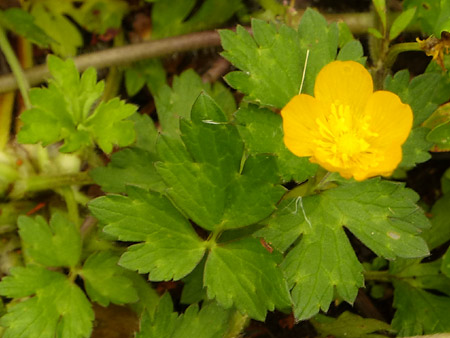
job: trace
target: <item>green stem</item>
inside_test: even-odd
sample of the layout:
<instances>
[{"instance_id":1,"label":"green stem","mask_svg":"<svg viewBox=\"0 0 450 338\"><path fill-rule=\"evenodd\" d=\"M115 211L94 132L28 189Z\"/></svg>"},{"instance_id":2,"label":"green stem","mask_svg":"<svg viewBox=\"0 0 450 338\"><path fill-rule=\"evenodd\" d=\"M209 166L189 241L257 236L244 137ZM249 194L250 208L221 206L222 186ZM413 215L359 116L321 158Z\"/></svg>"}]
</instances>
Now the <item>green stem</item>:
<instances>
[{"instance_id":1,"label":"green stem","mask_svg":"<svg viewBox=\"0 0 450 338\"><path fill-rule=\"evenodd\" d=\"M394 276L390 274L388 270L383 270L385 271L364 271L364 276L365 280L369 280L383 282L390 282Z\"/></svg>"},{"instance_id":2,"label":"green stem","mask_svg":"<svg viewBox=\"0 0 450 338\"><path fill-rule=\"evenodd\" d=\"M3 52L8 63L17 82L17 85L21 93L25 106L27 109L31 108L31 104L28 93L29 89L29 85L27 79L13 50L6 35L5 30L0 25L0 48Z\"/></svg>"},{"instance_id":3,"label":"green stem","mask_svg":"<svg viewBox=\"0 0 450 338\"><path fill-rule=\"evenodd\" d=\"M76 185L86 185L93 184L93 181L87 172L80 172L75 174L68 174L52 176L42 176L38 175L29 177L25 179L16 181L14 187L9 196L14 199L18 199L22 198L26 193L42 191L49 190L54 190L62 187Z\"/></svg>"},{"instance_id":4,"label":"green stem","mask_svg":"<svg viewBox=\"0 0 450 338\"><path fill-rule=\"evenodd\" d=\"M241 333L249 323L250 322L250 318L246 315L242 315L239 311L236 310L231 316L228 324L228 330L224 336L224 338L236 338L241 336Z\"/></svg>"},{"instance_id":5,"label":"green stem","mask_svg":"<svg viewBox=\"0 0 450 338\"><path fill-rule=\"evenodd\" d=\"M80 225L79 218L78 204L75 198L75 195L72 187L70 186L66 186L59 189L59 192L63 197L65 201L68 212L69 220L73 222L77 227Z\"/></svg>"},{"instance_id":6,"label":"green stem","mask_svg":"<svg viewBox=\"0 0 450 338\"><path fill-rule=\"evenodd\" d=\"M392 67L396 60L398 55L403 52L414 51L422 51L418 42L408 42L406 43L401 43L393 45L389 50L385 61L385 66L388 70Z\"/></svg>"}]
</instances>

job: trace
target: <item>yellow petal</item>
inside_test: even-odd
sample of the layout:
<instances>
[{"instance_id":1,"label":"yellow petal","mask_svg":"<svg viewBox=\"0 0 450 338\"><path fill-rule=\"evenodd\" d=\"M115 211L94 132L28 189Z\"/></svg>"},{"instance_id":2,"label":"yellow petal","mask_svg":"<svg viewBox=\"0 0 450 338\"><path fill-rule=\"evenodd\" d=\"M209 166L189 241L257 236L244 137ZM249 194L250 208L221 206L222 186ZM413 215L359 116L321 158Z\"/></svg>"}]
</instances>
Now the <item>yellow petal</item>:
<instances>
[{"instance_id":1,"label":"yellow petal","mask_svg":"<svg viewBox=\"0 0 450 338\"><path fill-rule=\"evenodd\" d=\"M352 61L334 61L325 66L319 73L316 79L314 91L316 99L324 103L329 106L332 104L343 104L352 107L354 112L358 114L362 111L367 101L373 92L373 82L370 73L359 63Z\"/></svg>"},{"instance_id":2,"label":"yellow petal","mask_svg":"<svg viewBox=\"0 0 450 338\"><path fill-rule=\"evenodd\" d=\"M367 103L364 115L369 116L370 131L379 135L371 142L373 147L382 148L390 148L397 147L404 143L408 137L412 127L413 119L413 114L409 105L402 103L399 97L394 93L386 91L376 91L369 99Z\"/></svg>"},{"instance_id":3,"label":"yellow petal","mask_svg":"<svg viewBox=\"0 0 450 338\"><path fill-rule=\"evenodd\" d=\"M368 170L364 170L360 168L355 168L354 173L354 178L359 181L372 177L380 175L385 176L390 176L400 163L402 158L402 147L398 145L382 150L378 156L373 156L371 164L378 160L378 165L372 167ZM367 160L371 161L369 158Z\"/></svg>"},{"instance_id":4,"label":"yellow petal","mask_svg":"<svg viewBox=\"0 0 450 338\"><path fill-rule=\"evenodd\" d=\"M313 141L317 138L317 125L316 120L322 117L324 113L322 105L313 96L302 94L293 97L287 105L282 109L281 114L283 119L284 141L285 145L291 152L300 157L311 156L316 145Z\"/></svg>"}]
</instances>

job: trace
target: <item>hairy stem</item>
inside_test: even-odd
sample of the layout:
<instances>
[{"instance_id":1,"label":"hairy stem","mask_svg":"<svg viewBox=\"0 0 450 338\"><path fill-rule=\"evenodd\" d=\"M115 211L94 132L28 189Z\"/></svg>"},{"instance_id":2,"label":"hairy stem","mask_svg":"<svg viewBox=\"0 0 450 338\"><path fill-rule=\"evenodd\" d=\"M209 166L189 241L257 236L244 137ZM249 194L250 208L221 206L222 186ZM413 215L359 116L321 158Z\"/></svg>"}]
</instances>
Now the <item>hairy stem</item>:
<instances>
[{"instance_id":1,"label":"hairy stem","mask_svg":"<svg viewBox=\"0 0 450 338\"><path fill-rule=\"evenodd\" d=\"M364 276L365 280L369 280L383 282L389 282L391 281L393 277L389 272L388 270L384 270L382 271L364 271Z\"/></svg>"},{"instance_id":2,"label":"hairy stem","mask_svg":"<svg viewBox=\"0 0 450 338\"><path fill-rule=\"evenodd\" d=\"M49 176L38 175L29 177L28 178L16 181L13 189L9 195L10 198L14 199L18 199L23 198L26 193L36 192L41 191L50 190L54 190L62 187L76 185L86 185L93 184L93 181L87 172L78 172L80 173Z\"/></svg>"},{"instance_id":3,"label":"hairy stem","mask_svg":"<svg viewBox=\"0 0 450 338\"><path fill-rule=\"evenodd\" d=\"M408 42L406 43L401 43L393 45L389 50L387 55L386 57L385 66L388 70L392 67L396 60L398 55L403 52L414 51L422 51L418 42Z\"/></svg>"},{"instance_id":4,"label":"hairy stem","mask_svg":"<svg viewBox=\"0 0 450 338\"><path fill-rule=\"evenodd\" d=\"M4 54L7 61L12 71L10 75L14 80L15 84L14 88L10 88L0 92L5 92L19 88L25 105L27 109L31 107L30 99L28 94L29 86L28 80L24 73L16 56L11 46L7 37L4 29L0 25L0 48Z\"/></svg>"}]
</instances>

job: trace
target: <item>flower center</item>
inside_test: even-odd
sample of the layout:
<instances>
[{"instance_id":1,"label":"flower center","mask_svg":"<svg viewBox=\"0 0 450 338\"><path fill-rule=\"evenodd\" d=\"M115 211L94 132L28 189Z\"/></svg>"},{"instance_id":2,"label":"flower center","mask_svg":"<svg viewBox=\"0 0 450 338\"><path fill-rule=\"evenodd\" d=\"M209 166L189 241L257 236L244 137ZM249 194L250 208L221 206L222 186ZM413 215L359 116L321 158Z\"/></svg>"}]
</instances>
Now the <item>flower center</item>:
<instances>
[{"instance_id":1,"label":"flower center","mask_svg":"<svg viewBox=\"0 0 450 338\"><path fill-rule=\"evenodd\" d=\"M369 127L370 117L366 116L355 115L350 106L341 104L337 103L331 104L329 114L323 119L318 118L316 121L321 138L317 140L318 150L326 159L331 165L338 167L351 167L357 164L361 165L360 157L370 153L370 146L369 139L379 135L370 131ZM377 165L373 162L372 165Z\"/></svg>"}]
</instances>

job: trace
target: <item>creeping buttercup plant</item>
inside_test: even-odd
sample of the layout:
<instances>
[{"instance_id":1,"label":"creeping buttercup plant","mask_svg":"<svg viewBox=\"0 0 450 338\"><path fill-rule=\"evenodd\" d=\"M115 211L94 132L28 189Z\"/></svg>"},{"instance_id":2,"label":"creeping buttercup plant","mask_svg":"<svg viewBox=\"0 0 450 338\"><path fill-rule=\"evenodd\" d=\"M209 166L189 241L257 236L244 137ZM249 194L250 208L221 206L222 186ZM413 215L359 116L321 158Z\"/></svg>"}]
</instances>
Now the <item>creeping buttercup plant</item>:
<instances>
[{"instance_id":1,"label":"creeping buttercup plant","mask_svg":"<svg viewBox=\"0 0 450 338\"><path fill-rule=\"evenodd\" d=\"M47 86L27 90L27 82L4 34L5 28L61 53L61 46L36 7L51 6L52 0L26 6L30 13L17 9L0 13L0 45L17 78L26 106L18 118L15 142L2 144L0 163L2 207L0 230L5 237L0 246L1 279L0 336L10 338L106 336L96 324L103 308L115 309L112 304L128 309L137 318L120 337L254 337L252 320L263 322L270 316L282 317L292 331L309 321L308 335L344 337L402 336L450 332L450 274L449 171L444 173L435 204L413 190L417 185L411 170L431 157L429 150L447 151L446 143L450 141L448 110L450 79L446 70L449 27L445 15L450 9L446 1L430 1L430 12L424 11L420 1L404 1L404 11L392 19L384 1L373 0L373 13L379 25L370 29L368 57L345 23L330 23L317 11L309 8L302 12L274 1L260 1L260 10L253 12L240 1L175 1L169 6L160 0L151 5L154 39L215 27L233 16L243 24L251 18L249 28L220 29L221 56L235 67L221 82L208 83L190 68L167 81L162 61L156 59L131 66L112 67L105 83L92 67L79 73L80 61L49 55L46 62L51 76ZM121 0L108 10L104 1L89 0L71 15L88 30L103 34L117 28L128 7ZM421 48L434 58L423 74L413 77L407 70L391 71L398 53ZM141 98L119 99L120 74L124 72L126 92L133 96L146 84L157 113L151 116L142 113ZM419 42L396 43L396 39L408 26L435 35ZM6 117L0 127L0 140L10 133ZM283 337L282 328L266 328L271 336ZM373 303L394 308L389 313L378 311ZM8 116L5 97L0 113ZM18 18L26 18L27 27L20 27ZM100 20L94 25L88 20L92 15ZM114 41L124 43L120 33ZM430 13L441 19L435 24Z\"/></svg>"}]
</instances>

